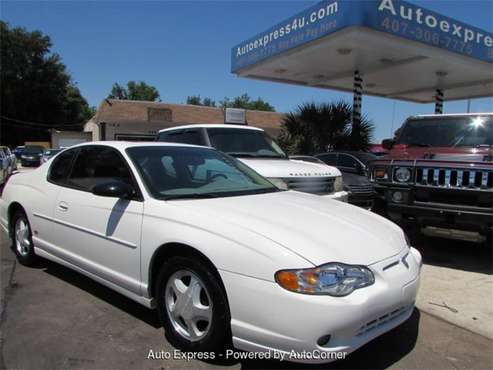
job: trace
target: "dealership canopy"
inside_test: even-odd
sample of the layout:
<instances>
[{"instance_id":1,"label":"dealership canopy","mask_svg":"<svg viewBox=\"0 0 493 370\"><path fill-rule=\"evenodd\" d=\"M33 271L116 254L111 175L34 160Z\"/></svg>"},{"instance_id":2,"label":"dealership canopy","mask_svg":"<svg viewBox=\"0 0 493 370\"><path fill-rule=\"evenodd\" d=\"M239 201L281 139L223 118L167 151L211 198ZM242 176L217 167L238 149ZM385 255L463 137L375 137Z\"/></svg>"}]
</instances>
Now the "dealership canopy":
<instances>
[{"instance_id":1,"label":"dealership canopy","mask_svg":"<svg viewBox=\"0 0 493 370\"><path fill-rule=\"evenodd\" d=\"M364 1L330 0L323 1L312 7L233 47L231 58L231 71L241 77L353 92L355 115L361 103L361 93L423 103L436 102L436 111L440 114L443 99L450 100L493 96L493 34L489 32L415 5L400 0L368 0ZM473 6L465 2L464 7Z\"/></svg>"}]
</instances>

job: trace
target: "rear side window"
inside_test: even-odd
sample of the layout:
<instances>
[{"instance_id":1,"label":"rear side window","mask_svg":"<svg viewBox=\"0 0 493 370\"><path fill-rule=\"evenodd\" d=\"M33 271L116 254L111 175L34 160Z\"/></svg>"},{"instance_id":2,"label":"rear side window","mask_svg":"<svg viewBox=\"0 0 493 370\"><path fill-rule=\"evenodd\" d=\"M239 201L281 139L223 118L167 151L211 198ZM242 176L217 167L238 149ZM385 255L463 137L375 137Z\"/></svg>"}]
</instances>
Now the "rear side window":
<instances>
[{"instance_id":1,"label":"rear side window","mask_svg":"<svg viewBox=\"0 0 493 370\"><path fill-rule=\"evenodd\" d=\"M200 131L197 129L189 129L187 130L180 130L160 133L158 137L158 141L168 142L189 144L198 145L203 145Z\"/></svg>"},{"instance_id":2,"label":"rear side window","mask_svg":"<svg viewBox=\"0 0 493 370\"><path fill-rule=\"evenodd\" d=\"M68 176L69 175L76 151L77 150L69 150L65 151L55 158L50 168L48 177L48 181L58 184L65 184Z\"/></svg>"},{"instance_id":3,"label":"rear side window","mask_svg":"<svg viewBox=\"0 0 493 370\"><path fill-rule=\"evenodd\" d=\"M335 166L337 166L337 154L333 153L329 153L331 154L326 154L318 155L317 157L328 165Z\"/></svg>"},{"instance_id":4,"label":"rear side window","mask_svg":"<svg viewBox=\"0 0 493 370\"><path fill-rule=\"evenodd\" d=\"M68 180L68 185L72 186L85 191L91 191L94 186L101 183L108 182L116 180L125 182L134 187L133 179L129 169L121 156L117 153L115 149L107 147L82 147L75 161L73 168Z\"/></svg>"},{"instance_id":5,"label":"rear side window","mask_svg":"<svg viewBox=\"0 0 493 370\"><path fill-rule=\"evenodd\" d=\"M348 155L344 154L339 154L338 162L338 166L348 168L356 169L358 166L358 162L352 157Z\"/></svg>"}]
</instances>

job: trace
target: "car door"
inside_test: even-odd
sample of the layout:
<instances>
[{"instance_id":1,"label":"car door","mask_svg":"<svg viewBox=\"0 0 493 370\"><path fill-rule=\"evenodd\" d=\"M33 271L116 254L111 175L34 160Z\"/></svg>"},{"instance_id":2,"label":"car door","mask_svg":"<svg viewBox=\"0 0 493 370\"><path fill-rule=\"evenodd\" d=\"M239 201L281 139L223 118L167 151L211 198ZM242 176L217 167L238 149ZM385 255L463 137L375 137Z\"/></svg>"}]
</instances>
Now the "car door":
<instances>
[{"instance_id":1,"label":"car door","mask_svg":"<svg viewBox=\"0 0 493 370\"><path fill-rule=\"evenodd\" d=\"M56 244L60 249L60 253L65 260L87 271L136 294L140 294L140 240L143 211L143 203L141 195L130 168L121 154L112 147L99 145L81 147L73 164L72 170L59 194L55 206L54 217L56 221L53 232ZM130 199L122 199L94 195L91 191L94 185L115 180L123 181L134 187L135 195Z\"/></svg>"}]
</instances>

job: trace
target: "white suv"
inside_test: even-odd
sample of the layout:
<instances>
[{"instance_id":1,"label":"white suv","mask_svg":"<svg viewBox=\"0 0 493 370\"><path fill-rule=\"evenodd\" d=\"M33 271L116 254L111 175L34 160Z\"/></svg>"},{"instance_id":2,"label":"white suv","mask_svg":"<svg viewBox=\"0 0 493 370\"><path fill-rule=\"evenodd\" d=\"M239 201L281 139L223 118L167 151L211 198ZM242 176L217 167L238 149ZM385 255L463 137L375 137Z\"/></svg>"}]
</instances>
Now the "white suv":
<instances>
[{"instance_id":1,"label":"white suv","mask_svg":"<svg viewBox=\"0 0 493 370\"><path fill-rule=\"evenodd\" d=\"M315 194L338 200L347 201L347 192L343 190L343 185L341 172L337 168L326 165L289 159L278 145L264 130L255 127L220 124L194 124L196 125L180 126L159 131L156 141L193 144L213 147L238 159L269 180L280 189L288 189Z\"/></svg>"}]
</instances>

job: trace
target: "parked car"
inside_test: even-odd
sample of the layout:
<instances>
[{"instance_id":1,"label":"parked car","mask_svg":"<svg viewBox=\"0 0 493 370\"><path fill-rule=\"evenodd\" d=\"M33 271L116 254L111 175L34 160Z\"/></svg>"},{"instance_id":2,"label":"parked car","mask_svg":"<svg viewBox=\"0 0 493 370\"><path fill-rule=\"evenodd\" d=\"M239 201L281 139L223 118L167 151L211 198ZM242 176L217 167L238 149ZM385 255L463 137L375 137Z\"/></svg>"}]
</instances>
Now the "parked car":
<instances>
[{"instance_id":1,"label":"parked car","mask_svg":"<svg viewBox=\"0 0 493 370\"><path fill-rule=\"evenodd\" d=\"M343 188L342 177L340 171L334 167L322 166L317 163L309 163L290 160L278 145L264 130L255 127L223 124L206 124L204 125L193 125L177 127L161 130L157 137L157 141L185 143L213 147L236 158L250 167L273 183L281 189L290 189L315 194L342 201L347 201L347 193Z\"/></svg>"},{"instance_id":2,"label":"parked car","mask_svg":"<svg viewBox=\"0 0 493 370\"><path fill-rule=\"evenodd\" d=\"M402 230L386 219L347 204L306 193L281 190L238 160L211 148L167 143L95 142L71 147L34 171L17 174L6 185L0 203L0 224L10 232L17 260L28 266L39 256L55 261L86 275L147 307L155 307L170 342L181 350L206 352L222 350L225 343L233 341L234 347L249 351L263 351L267 348L285 352L320 351L319 362L331 361L330 353L342 350L348 353L404 322L412 314L419 283L421 256L417 250L410 247Z\"/></svg>"},{"instance_id":3,"label":"parked car","mask_svg":"<svg viewBox=\"0 0 493 370\"><path fill-rule=\"evenodd\" d=\"M41 159L41 163L45 163L46 162L61 151L63 149L51 149L53 148L44 150L43 155Z\"/></svg>"},{"instance_id":4,"label":"parked car","mask_svg":"<svg viewBox=\"0 0 493 370\"><path fill-rule=\"evenodd\" d=\"M45 150L44 147L36 145L29 145L25 147L21 156L21 165L25 167L39 166L41 163L41 159Z\"/></svg>"},{"instance_id":5,"label":"parked car","mask_svg":"<svg viewBox=\"0 0 493 370\"><path fill-rule=\"evenodd\" d=\"M13 151L14 154L19 161L21 158L21 156L25 148L25 146L17 146Z\"/></svg>"},{"instance_id":6,"label":"parked car","mask_svg":"<svg viewBox=\"0 0 493 370\"><path fill-rule=\"evenodd\" d=\"M371 164L371 180L374 184L380 200L385 207L388 215L392 220L405 224L423 232L428 235L479 242L491 240L493 212L493 113L455 114L414 116L407 119L399 130L396 139L383 140L383 146L390 150L390 154Z\"/></svg>"},{"instance_id":7,"label":"parked car","mask_svg":"<svg viewBox=\"0 0 493 370\"><path fill-rule=\"evenodd\" d=\"M8 176L8 167L9 161L5 153L1 150L0 151L0 185L5 183L6 180Z\"/></svg>"},{"instance_id":8,"label":"parked car","mask_svg":"<svg viewBox=\"0 0 493 370\"><path fill-rule=\"evenodd\" d=\"M354 151L341 151L337 152L319 153L316 157L329 165L336 166L342 172L344 185L346 186L349 193L348 202L368 209L372 208L375 196L375 191L373 186L368 179L368 166L371 161L378 159L373 153Z\"/></svg>"},{"instance_id":9,"label":"parked car","mask_svg":"<svg viewBox=\"0 0 493 370\"><path fill-rule=\"evenodd\" d=\"M6 159L7 165L7 175L10 175L16 168L17 170L17 163L15 155L11 152L9 147L5 146L0 146L0 150L4 153Z\"/></svg>"}]
</instances>

